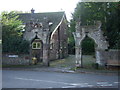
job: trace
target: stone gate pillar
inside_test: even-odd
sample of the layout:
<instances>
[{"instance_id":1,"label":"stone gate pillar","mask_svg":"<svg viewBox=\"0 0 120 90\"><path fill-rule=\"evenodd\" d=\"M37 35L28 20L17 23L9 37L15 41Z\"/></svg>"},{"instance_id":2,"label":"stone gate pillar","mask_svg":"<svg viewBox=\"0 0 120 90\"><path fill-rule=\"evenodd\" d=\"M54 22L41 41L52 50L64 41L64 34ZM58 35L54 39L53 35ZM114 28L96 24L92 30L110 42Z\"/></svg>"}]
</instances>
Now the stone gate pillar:
<instances>
[{"instance_id":1,"label":"stone gate pillar","mask_svg":"<svg viewBox=\"0 0 120 90\"><path fill-rule=\"evenodd\" d=\"M82 33L80 25L80 23L82 22L78 21L76 23L76 31L74 32L73 33L75 41L75 52L76 62L76 66L79 67L83 67L82 62L82 53L81 42L84 38L85 36L86 35Z\"/></svg>"},{"instance_id":2,"label":"stone gate pillar","mask_svg":"<svg viewBox=\"0 0 120 90\"><path fill-rule=\"evenodd\" d=\"M45 66L49 66L50 61L49 60L49 45L50 47L49 43L50 39L49 41L49 32L45 32L44 34L43 32L43 37L42 42L43 40L43 63Z\"/></svg>"},{"instance_id":3,"label":"stone gate pillar","mask_svg":"<svg viewBox=\"0 0 120 90\"><path fill-rule=\"evenodd\" d=\"M49 53L48 44L44 44L43 47L43 63L45 66L49 66Z\"/></svg>"},{"instance_id":4,"label":"stone gate pillar","mask_svg":"<svg viewBox=\"0 0 120 90\"><path fill-rule=\"evenodd\" d=\"M76 62L77 67L82 67L82 53L81 46L77 46L76 44L75 50L75 54L76 60L75 64Z\"/></svg>"},{"instance_id":5,"label":"stone gate pillar","mask_svg":"<svg viewBox=\"0 0 120 90\"><path fill-rule=\"evenodd\" d=\"M107 58L108 57L104 55L106 55L106 51L104 50L96 50L96 63L97 63L101 66L105 66Z\"/></svg>"}]
</instances>

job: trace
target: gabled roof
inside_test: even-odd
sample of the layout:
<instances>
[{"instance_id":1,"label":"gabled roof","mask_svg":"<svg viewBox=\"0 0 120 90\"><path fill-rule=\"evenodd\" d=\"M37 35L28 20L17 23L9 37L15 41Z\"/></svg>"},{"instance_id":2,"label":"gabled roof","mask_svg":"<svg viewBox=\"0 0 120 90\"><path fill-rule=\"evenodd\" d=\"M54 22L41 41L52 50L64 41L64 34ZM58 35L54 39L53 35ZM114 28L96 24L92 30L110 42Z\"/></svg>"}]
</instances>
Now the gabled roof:
<instances>
[{"instance_id":1,"label":"gabled roof","mask_svg":"<svg viewBox=\"0 0 120 90\"><path fill-rule=\"evenodd\" d=\"M23 21L23 23L27 23L30 22L31 18L32 19L35 21L37 21L38 19L38 21L43 23L43 25L46 19L48 20L48 21L53 23L53 25L51 27L51 31L53 31L61 21L63 17L65 14L65 12L47 12L45 13L22 13L17 15L19 15L19 19Z\"/></svg>"}]
</instances>

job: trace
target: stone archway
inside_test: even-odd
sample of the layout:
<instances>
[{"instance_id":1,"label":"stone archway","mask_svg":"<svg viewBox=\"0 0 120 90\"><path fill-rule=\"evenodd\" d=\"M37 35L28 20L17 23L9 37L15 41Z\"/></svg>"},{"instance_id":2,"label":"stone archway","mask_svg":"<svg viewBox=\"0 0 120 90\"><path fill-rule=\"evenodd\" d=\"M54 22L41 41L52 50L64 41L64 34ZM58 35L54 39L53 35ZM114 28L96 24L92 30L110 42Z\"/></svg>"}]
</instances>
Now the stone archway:
<instances>
[{"instance_id":1,"label":"stone archway","mask_svg":"<svg viewBox=\"0 0 120 90\"><path fill-rule=\"evenodd\" d=\"M107 49L108 49L108 45L109 47L108 43L103 35L103 33L101 29L101 22L99 21L97 21L95 25L87 26L80 26L81 22L77 21L79 22L76 22L76 31L74 32L73 33L75 41L75 49L76 53L75 51L76 59L76 64L80 66L81 68L82 66L82 49L81 44L82 40L86 37L86 35L90 38L94 40L94 41L97 45L96 49L95 47L96 62L97 63L100 65L105 65L105 63L104 59L101 58L104 58L100 55L102 55L101 53Z\"/></svg>"}]
</instances>

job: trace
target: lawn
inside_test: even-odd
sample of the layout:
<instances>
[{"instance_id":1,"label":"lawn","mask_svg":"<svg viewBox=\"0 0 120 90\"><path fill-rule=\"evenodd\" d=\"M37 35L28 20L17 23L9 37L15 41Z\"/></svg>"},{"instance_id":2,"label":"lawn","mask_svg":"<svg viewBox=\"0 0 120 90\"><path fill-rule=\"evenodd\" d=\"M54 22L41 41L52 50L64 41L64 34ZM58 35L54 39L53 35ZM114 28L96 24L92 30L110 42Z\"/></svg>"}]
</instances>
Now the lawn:
<instances>
[{"instance_id":1,"label":"lawn","mask_svg":"<svg viewBox=\"0 0 120 90\"><path fill-rule=\"evenodd\" d=\"M64 59L59 60L51 61L50 66L53 67L62 68L66 68L70 70L78 70L92 72L96 72L100 73L98 72L103 73L118 73L118 70L109 70L104 67L99 66L97 70L94 66L95 66L95 60L96 60L93 55L84 55L82 56L83 64L83 68L76 68L75 65L75 55L70 55L70 56Z\"/></svg>"},{"instance_id":2,"label":"lawn","mask_svg":"<svg viewBox=\"0 0 120 90\"><path fill-rule=\"evenodd\" d=\"M70 56L64 59L59 60L51 61L50 66L55 67L71 67L69 68L75 67L75 55L70 55ZM92 68L93 63L95 63L95 58L93 56L89 55L83 55L82 59L83 63L83 67L86 68Z\"/></svg>"}]
</instances>

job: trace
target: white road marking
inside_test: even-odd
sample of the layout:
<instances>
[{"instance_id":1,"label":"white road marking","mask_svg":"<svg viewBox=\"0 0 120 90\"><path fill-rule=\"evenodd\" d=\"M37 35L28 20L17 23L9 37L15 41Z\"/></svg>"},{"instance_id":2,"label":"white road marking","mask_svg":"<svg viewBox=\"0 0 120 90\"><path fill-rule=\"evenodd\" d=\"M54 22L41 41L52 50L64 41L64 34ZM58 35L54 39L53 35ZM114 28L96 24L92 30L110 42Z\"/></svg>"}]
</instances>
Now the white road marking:
<instances>
[{"instance_id":1,"label":"white road marking","mask_svg":"<svg viewBox=\"0 0 120 90\"><path fill-rule=\"evenodd\" d=\"M83 84L77 83L72 83L74 84L69 84L75 86L81 85Z\"/></svg>"},{"instance_id":2,"label":"white road marking","mask_svg":"<svg viewBox=\"0 0 120 90\"><path fill-rule=\"evenodd\" d=\"M95 85L88 85L88 87L93 87Z\"/></svg>"},{"instance_id":3,"label":"white road marking","mask_svg":"<svg viewBox=\"0 0 120 90\"><path fill-rule=\"evenodd\" d=\"M95 85L90 85L87 83L74 83L70 85L73 85L77 87L77 86L80 87L93 87Z\"/></svg>"},{"instance_id":4,"label":"white road marking","mask_svg":"<svg viewBox=\"0 0 120 90\"><path fill-rule=\"evenodd\" d=\"M116 84L120 83L120 82L115 82L113 83L118 83Z\"/></svg>"},{"instance_id":5,"label":"white road marking","mask_svg":"<svg viewBox=\"0 0 120 90\"><path fill-rule=\"evenodd\" d=\"M114 86L111 84L106 84L104 85L99 85L102 86Z\"/></svg>"},{"instance_id":6,"label":"white road marking","mask_svg":"<svg viewBox=\"0 0 120 90\"><path fill-rule=\"evenodd\" d=\"M72 83L74 84L70 84L75 86L84 85L88 85L88 83Z\"/></svg>"},{"instance_id":7,"label":"white road marking","mask_svg":"<svg viewBox=\"0 0 120 90\"><path fill-rule=\"evenodd\" d=\"M108 82L97 82L97 84L108 84Z\"/></svg>"},{"instance_id":8,"label":"white road marking","mask_svg":"<svg viewBox=\"0 0 120 90\"><path fill-rule=\"evenodd\" d=\"M108 82L97 82L98 86L113 86L113 84L111 84Z\"/></svg>"},{"instance_id":9,"label":"white road marking","mask_svg":"<svg viewBox=\"0 0 120 90\"><path fill-rule=\"evenodd\" d=\"M32 79L22 78L17 78L17 77L14 79L24 80L35 81L42 82L40 81L45 82L54 83L65 84L70 85L71 83L59 82L53 81L41 80Z\"/></svg>"},{"instance_id":10,"label":"white road marking","mask_svg":"<svg viewBox=\"0 0 120 90\"><path fill-rule=\"evenodd\" d=\"M64 88L75 88L77 86L64 86L66 87L61 87Z\"/></svg>"},{"instance_id":11,"label":"white road marking","mask_svg":"<svg viewBox=\"0 0 120 90\"><path fill-rule=\"evenodd\" d=\"M94 85L88 85L88 83L68 83L55 81L42 80L33 79L21 78L16 77L15 79L23 80L30 81L43 82L53 83L58 84L56 83L62 84L71 85L73 86L66 86L61 88L63 88L76 87L76 86L85 87L90 87Z\"/></svg>"}]
</instances>

